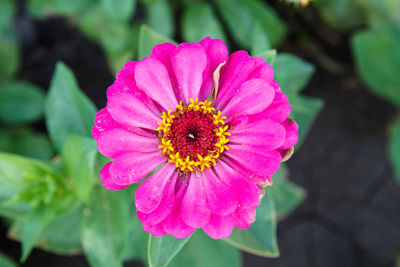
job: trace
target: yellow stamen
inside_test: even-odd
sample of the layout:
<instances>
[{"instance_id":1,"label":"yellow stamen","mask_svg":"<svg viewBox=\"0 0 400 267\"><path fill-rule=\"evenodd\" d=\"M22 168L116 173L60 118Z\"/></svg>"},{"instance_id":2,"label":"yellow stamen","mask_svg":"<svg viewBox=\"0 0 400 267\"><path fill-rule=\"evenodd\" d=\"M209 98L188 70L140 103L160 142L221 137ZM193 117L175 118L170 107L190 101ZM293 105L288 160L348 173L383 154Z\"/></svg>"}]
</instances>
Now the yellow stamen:
<instances>
[{"instance_id":1,"label":"yellow stamen","mask_svg":"<svg viewBox=\"0 0 400 267\"><path fill-rule=\"evenodd\" d=\"M190 100L191 104L188 105L188 108L196 110L199 110L200 108L198 101L198 100L197 96L194 101L191 97Z\"/></svg>"},{"instance_id":2,"label":"yellow stamen","mask_svg":"<svg viewBox=\"0 0 400 267\"><path fill-rule=\"evenodd\" d=\"M163 151L163 153L165 153L169 150L173 152L174 150L174 149L171 144L171 140L165 141L164 137L161 141L161 143L158 147L162 149Z\"/></svg>"},{"instance_id":3,"label":"yellow stamen","mask_svg":"<svg viewBox=\"0 0 400 267\"><path fill-rule=\"evenodd\" d=\"M195 165L195 162L190 160L189 156L187 156L184 162L182 159L180 162L181 166L181 170L184 171L186 169L191 170L189 171L193 171L193 167L191 167Z\"/></svg>"},{"instance_id":4,"label":"yellow stamen","mask_svg":"<svg viewBox=\"0 0 400 267\"><path fill-rule=\"evenodd\" d=\"M199 161L195 163L195 166L200 166L200 170L203 171L205 167L210 168L210 164L209 164L212 160L210 156L206 156L204 159L199 153L198 155Z\"/></svg>"},{"instance_id":5,"label":"yellow stamen","mask_svg":"<svg viewBox=\"0 0 400 267\"><path fill-rule=\"evenodd\" d=\"M223 124L225 124L224 119L226 119L226 116L221 116L221 111L218 111L218 113L214 115L213 116L214 120L214 124L218 125L219 124L225 125Z\"/></svg>"},{"instance_id":6,"label":"yellow stamen","mask_svg":"<svg viewBox=\"0 0 400 267\"><path fill-rule=\"evenodd\" d=\"M181 100L177 106L176 104L176 109L178 110L182 110L183 108L183 103Z\"/></svg>"},{"instance_id":7,"label":"yellow stamen","mask_svg":"<svg viewBox=\"0 0 400 267\"><path fill-rule=\"evenodd\" d=\"M203 109L205 111L206 111L210 113L216 109L211 106L212 104L212 102L210 101L205 100L207 101L201 102L199 104L202 110Z\"/></svg>"},{"instance_id":8,"label":"yellow stamen","mask_svg":"<svg viewBox=\"0 0 400 267\"><path fill-rule=\"evenodd\" d=\"M229 147L226 145L229 141L229 139L224 136L221 136L219 140L219 141L214 145L220 149L220 153L221 153L225 150L229 150Z\"/></svg>"},{"instance_id":9,"label":"yellow stamen","mask_svg":"<svg viewBox=\"0 0 400 267\"><path fill-rule=\"evenodd\" d=\"M182 160L181 160L179 156L179 152L178 152L174 155L175 154L170 154L170 159L167 161L170 163L174 163L177 168L178 168Z\"/></svg>"},{"instance_id":10,"label":"yellow stamen","mask_svg":"<svg viewBox=\"0 0 400 267\"><path fill-rule=\"evenodd\" d=\"M173 115L171 115L171 112L173 111L169 110L168 113L162 112L162 116L161 116L163 120L164 122L164 119L167 123L171 123L172 119L176 117Z\"/></svg>"},{"instance_id":11,"label":"yellow stamen","mask_svg":"<svg viewBox=\"0 0 400 267\"><path fill-rule=\"evenodd\" d=\"M160 131L161 130L165 132L168 130L171 125L171 123L167 122L164 118L162 122L158 122L156 123L160 126L155 129L158 131Z\"/></svg>"},{"instance_id":12,"label":"yellow stamen","mask_svg":"<svg viewBox=\"0 0 400 267\"><path fill-rule=\"evenodd\" d=\"M220 137L225 136L229 136L232 134L228 132L227 133L228 127L228 125L227 125L223 127L219 127L216 133L216 135Z\"/></svg>"}]
</instances>

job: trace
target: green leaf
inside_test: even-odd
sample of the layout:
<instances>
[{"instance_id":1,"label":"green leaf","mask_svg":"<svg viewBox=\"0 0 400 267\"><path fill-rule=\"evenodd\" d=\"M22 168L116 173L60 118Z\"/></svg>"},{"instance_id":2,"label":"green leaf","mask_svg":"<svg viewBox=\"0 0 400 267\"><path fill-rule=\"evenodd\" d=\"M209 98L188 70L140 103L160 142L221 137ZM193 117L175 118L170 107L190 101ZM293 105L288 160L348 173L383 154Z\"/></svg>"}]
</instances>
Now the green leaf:
<instances>
[{"instance_id":1,"label":"green leaf","mask_svg":"<svg viewBox=\"0 0 400 267\"><path fill-rule=\"evenodd\" d=\"M192 42L199 42L204 38L208 36L212 38L216 38L221 39L226 43L227 39L222 27L219 21L216 17L210 5L205 2L190 2L185 8L182 20L182 33L185 41Z\"/></svg>"},{"instance_id":2,"label":"green leaf","mask_svg":"<svg viewBox=\"0 0 400 267\"><path fill-rule=\"evenodd\" d=\"M5 82L0 85L0 121L7 123L28 123L40 119L43 113L43 109L45 96L43 91L38 87L32 84L24 82L16 82Z\"/></svg>"},{"instance_id":3,"label":"green leaf","mask_svg":"<svg viewBox=\"0 0 400 267\"><path fill-rule=\"evenodd\" d=\"M306 86L315 70L313 65L293 55L284 53L279 53L276 58L274 65L275 79L278 81L283 93L287 95L292 108L292 112L291 117L299 124L299 141L297 145L298 147L306 136L316 117L323 106L323 102L321 100L299 95L299 92Z\"/></svg>"},{"instance_id":4,"label":"green leaf","mask_svg":"<svg viewBox=\"0 0 400 267\"><path fill-rule=\"evenodd\" d=\"M57 151L61 151L63 145L69 135L76 135L91 136L91 130L93 126L96 112L96 109L92 102L80 91L74 76L70 69L65 65L60 62L56 64L56 69L51 82L49 91L45 105L45 113L47 128L51 139Z\"/></svg>"},{"instance_id":5,"label":"green leaf","mask_svg":"<svg viewBox=\"0 0 400 267\"><path fill-rule=\"evenodd\" d=\"M2 32L11 28L12 20L15 14L16 9L15 6L15 2L11 0L3 0L1 1L0 2L0 32Z\"/></svg>"},{"instance_id":6,"label":"green leaf","mask_svg":"<svg viewBox=\"0 0 400 267\"><path fill-rule=\"evenodd\" d=\"M74 16L79 15L82 11L86 9L93 3L97 0L71 0L67 1L63 0L27 0L26 8L29 14L37 18L42 19L47 17L56 16Z\"/></svg>"},{"instance_id":7,"label":"green leaf","mask_svg":"<svg viewBox=\"0 0 400 267\"><path fill-rule=\"evenodd\" d=\"M174 16L171 8L171 4L169 4L168 0L154 0L152 1L147 1L145 2L147 13L147 23L151 29L155 30L161 34L169 37L173 37L175 27L174 22Z\"/></svg>"},{"instance_id":8,"label":"green leaf","mask_svg":"<svg viewBox=\"0 0 400 267\"><path fill-rule=\"evenodd\" d=\"M49 223L55 216L55 211L51 208L46 206L42 206L33 210L29 215L25 217L23 222L21 234L22 244L22 252L21 261L23 262L26 260L34 246L39 239L42 232Z\"/></svg>"},{"instance_id":9,"label":"green leaf","mask_svg":"<svg viewBox=\"0 0 400 267\"><path fill-rule=\"evenodd\" d=\"M213 240L200 231L196 231L186 245L174 259L173 259L169 265L171 267L180 267L184 266L199 267L241 267L242 259L240 251L220 240Z\"/></svg>"},{"instance_id":10,"label":"green leaf","mask_svg":"<svg viewBox=\"0 0 400 267\"><path fill-rule=\"evenodd\" d=\"M253 29L252 39L251 50L251 55L255 55L271 48L270 43L268 37L266 33L263 29L261 23L256 23L255 27Z\"/></svg>"},{"instance_id":11,"label":"green leaf","mask_svg":"<svg viewBox=\"0 0 400 267\"><path fill-rule=\"evenodd\" d=\"M126 62L134 59L137 47L139 31L138 23L130 25L129 21L108 19L104 14L102 7L98 4L86 10L78 19L78 25L83 33L92 40L99 43L102 47L107 56L108 63L110 70L114 73L121 69Z\"/></svg>"},{"instance_id":12,"label":"green leaf","mask_svg":"<svg viewBox=\"0 0 400 267\"><path fill-rule=\"evenodd\" d=\"M67 176L72 178L74 189L74 191L80 199L84 202L88 201L91 192L94 184L95 167L95 163L97 154L97 149L95 141L91 138L84 137L78 136L69 136L67 139L62 151L62 157L64 164L65 173Z\"/></svg>"},{"instance_id":13,"label":"green leaf","mask_svg":"<svg viewBox=\"0 0 400 267\"><path fill-rule=\"evenodd\" d=\"M41 233L36 246L47 251L58 254L67 255L75 255L82 252L79 227L80 219L82 215L82 210L80 205L75 205L72 210L54 218L45 228ZM21 240L21 233L24 220L18 219L12 226L8 234L13 240Z\"/></svg>"},{"instance_id":14,"label":"green leaf","mask_svg":"<svg viewBox=\"0 0 400 267\"><path fill-rule=\"evenodd\" d=\"M147 246L144 244L147 244L149 238L149 234L143 230L142 224L137 216L136 209L134 209L134 205L132 205L128 227L129 229L128 236L128 240L123 256L124 261L129 261L136 260L140 259L147 262ZM133 197L131 203L133 203ZM131 195L134 196L134 194Z\"/></svg>"},{"instance_id":15,"label":"green leaf","mask_svg":"<svg viewBox=\"0 0 400 267\"><path fill-rule=\"evenodd\" d=\"M287 95L291 95L296 94L306 86L309 81L315 70L313 65L293 55L285 53L279 53L276 57L274 65L274 71L275 75L274 79L278 81L281 88L283 92Z\"/></svg>"},{"instance_id":16,"label":"green leaf","mask_svg":"<svg viewBox=\"0 0 400 267\"><path fill-rule=\"evenodd\" d=\"M125 23L108 23L106 27L102 29L101 44L106 53L109 65L111 70L115 73L122 68L124 64L128 61L133 59L135 53L138 34L138 28L135 24L133 27Z\"/></svg>"},{"instance_id":17,"label":"green leaf","mask_svg":"<svg viewBox=\"0 0 400 267\"><path fill-rule=\"evenodd\" d=\"M275 60L277 53L278 52L274 49L269 49L271 50L266 50L256 55L258 57L262 57L269 65L274 66Z\"/></svg>"},{"instance_id":18,"label":"green leaf","mask_svg":"<svg viewBox=\"0 0 400 267\"><path fill-rule=\"evenodd\" d=\"M190 236L184 239L177 239L173 236L167 235L159 237L154 237L149 233L148 246L148 261L150 267L166 267L169 263L178 253L185 245L189 240Z\"/></svg>"},{"instance_id":19,"label":"green leaf","mask_svg":"<svg viewBox=\"0 0 400 267\"><path fill-rule=\"evenodd\" d=\"M15 40L9 39L10 38L5 38L0 35L0 81L8 79L14 76L19 66L19 57L20 57L18 48Z\"/></svg>"},{"instance_id":20,"label":"green leaf","mask_svg":"<svg viewBox=\"0 0 400 267\"><path fill-rule=\"evenodd\" d=\"M6 129L0 129L0 151L18 154L27 157L41 159L50 159L54 154L53 149L49 140L45 135L38 133L33 132L28 129L21 128L23 129L8 130Z\"/></svg>"},{"instance_id":21,"label":"green leaf","mask_svg":"<svg viewBox=\"0 0 400 267\"><path fill-rule=\"evenodd\" d=\"M79 227L80 220L82 216L82 210L80 205L77 205L73 210L67 213L62 215L55 218L50 222L42 233L39 242L39 247L47 251L54 253L66 255L74 255L82 252L82 248L81 243Z\"/></svg>"},{"instance_id":22,"label":"green leaf","mask_svg":"<svg viewBox=\"0 0 400 267\"><path fill-rule=\"evenodd\" d=\"M400 183L400 154L399 150L400 144L400 121L398 118L390 127L390 132L389 151L390 161L394 172L396 176L397 181Z\"/></svg>"},{"instance_id":23,"label":"green leaf","mask_svg":"<svg viewBox=\"0 0 400 267\"><path fill-rule=\"evenodd\" d=\"M280 169L273 175L273 179L274 183L270 190L275 204L277 217L280 219L284 218L288 215L302 203L306 196L306 191L299 186L294 184L288 180L288 171L285 165L281 165Z\"/></svg>"},{"instance_id":24,"label":"green leaf","mask_svg":"<svg viewBox=\"0 0 400 267\"><path fill-rule=\"evenodd\" d=\"M398 107L400 107L400 77L397 72L400 68L400 29L381 29L379 30L371 30L360 32L354 35L352 42L353 51L360 76L372 92L389 101Z\"/></svg>"},{"instance_id":25,"label":"green leaf","mask_svg":"<svg viewBox=\"0 0 400 267\"><path fill-rule=\"evenodd\" d=\"M249 253L266 257L278 257L279 253L276 236L276 219L275 208L270 191L267 187L265 190L265 195L261 202L260 206L256 210L257 218L255 222L246 230L235 228L233 232L229 238L224 240L234 246Z\"/></svg>"},{"instance_id":26,"label":"green leaf","mask_svg":"<svg viewBox=\"0 0 400 267\"><path fill-rule=\"evenodd\" d=\"M6 202L4 203L0 202L0 216L13 220L16 220L22 218L32 211L32 207L27 203L17 203L10 205L10 204Z\"/></svg>"},{"instance_id":27,"label":"green leaf","mask_svg":"<svg viewBox=\"0 0 400 267\"><path fill-rule=\"evenodd\" d=\"M0 252L0 266L3 267L16 267L18 266L11 258L4 254Z\"/></svg>"},{"instance_id":28,"label":"green leaf","mask_svg":"<svg viewBox=\"0 0 400 267\"><path fill-rule=\"evenodd\" d=\"M154 31L147 26L146 25L142 25L139 32L138 56L139 61L145 57L151 56L150 55L151 51L155 45L160 44L167 42L173 43L176 44L174 41Z\"/></svg>"},{"instance_id":29,"label":"green leaf","mask_svg":"<svg viewBox=\"0 0 400 267\"><path fill-rule=\"evenodd\" d=\"M112 0L102 0L100 1L103 13L111 19L114 20L120 20L125 21L129 20L132 16L134 12L136 4L136 0L120 0L116 1Z\"/></svg>"},{"instance_id":30,"label":"green leaf","mask_svg":"<svg viewBox=\"0 0 400 267\"><path fill-rule=\"evenodd\" d=\"M323 101L319 99L297 95L291 96L289 94L289 100L291 104L292 110L291 117L298 123L299 127L299 140L295 147L299 147L306 137L309 131L317 116L323 107L324 105Z\"/></svg>"},{"instance_id":31,"label":"green leaf","mask_svg":"<svg viewBox=\"0 0 400 267\"><path fill-rule=\"evenodd\" d=\"M95 267L100 266L111 267L118 266L122 266L122 255L125 249L128 234L129 214L129 205L132 205L132 202L128 202L125 194L121 191L116 192L107 190L96 186L93 191L89 202L84 210L81 225L81 235L84 251L91 266ZM125 192L130 192L129 190L125 189Z\"/></svg>"},{"instance_id":32,"label":"green leaf","mask_svg":"<svg viewBox=\"0 0 400 267\"><path fill-rule=\"evenodd\" d=\"M28 203L21 203L14 200L30 185L26 177L44 177L52 174L51 170L45 165L39 161L11 154L0 152L0 214L13 219L27 214L32 210Z\"/></svg>"},{"instance_id":33,"label":"green leaf","mask_svg":"<svg viewBox=\"0 0 400 267\"><path fill-rule=\"evenodd\" d=\"M37 176L41 177L47 174L52 174L52 172L46 165L39 161L11 154L5 153L0 153L0 202L2 201L9 200L14 197L23 190L26 185L26 176Z\"/></svg>"},{"instance_id":34,"label":"green leaf","mask_svg":"<svg viewBox=\"0 0 400 267\"><path fill-rule=\"evenodd\" d=\"M400 9L400 0L383 0L379 1L371 0L364 0L362 1L357 1L358 4L364 8L369 26L374 28L393 27L393 26L400 27L400 19L399 15Z\"/></svg>"},{"instance_id":35,"label":"green leaf","mask_svg":"<svg viewBox=\"0 0 400 267\"><path fill-rule=\"evenodd\" d=\"M102 37L103 33L108 26L107 20L106 20L101 7L99 3L98 5L93 5L89 8L85 10L83 14L77 18L78 20L77 22L80 29L85 35L87 37L91 40L95 42L99 42Z\"/></svg>"},{"instance_id":36,"label":"green leaf","mask_svg":"<svg viewBox=\"0 0 400 267\"><path fill-rule=\"evenodd\" d=\"M219 11L222 17L236 41L245 47L249 49L252 45L254 27L259 23L264 30L272 46L273 47L277 46L282 40L286 34L286 28L283 22L279 18L275 11L268 5L264 2L257 0L217 0L216 3Z\"/></svg>"},{"instance_id":37,"label":"green leaf","mask_svg":"<svg viewBox=\"0 0 400 267\"><path fill-rule=\"evenodd\" d=\"M364 21L364 12L359 4L366 1L350 0L337 0L333 1L329 0L320 0L315 2L315 6L318 10L320 15L329 26L335 30L340 31L347 31L355 28L355 27L363 25ZM375 2L380 2L379 0Z\"/></svg>"}]
</instances>

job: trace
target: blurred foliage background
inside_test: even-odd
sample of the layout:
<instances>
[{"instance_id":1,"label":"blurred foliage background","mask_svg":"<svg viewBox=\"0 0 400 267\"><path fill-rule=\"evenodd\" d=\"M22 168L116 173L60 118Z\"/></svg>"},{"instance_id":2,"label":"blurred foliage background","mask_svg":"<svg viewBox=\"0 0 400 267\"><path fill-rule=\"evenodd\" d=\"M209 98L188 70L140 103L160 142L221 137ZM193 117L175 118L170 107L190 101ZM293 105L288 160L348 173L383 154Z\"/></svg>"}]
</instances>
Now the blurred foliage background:
<instances>
[{"instance_id":1,"label":"blurred foliage background","mask_svg":"<svg viewBox=\"0 0 400 267\"><path fill-rule=\"evenodd\" d=\"M254 0L220 0L212 1L180 0L30 0L24 1L0 0L0 213L9 238L22 243L21 252L0 247L13 255L0 254L0 266L17 266L20 259L22 266L48 266L28 257L34 247L56 254L69 256L84 254L86 258L74 257L83 266L122 266L123 262L153 266L254 266L256 261L240 251L274 259L280 255L277 239L277 223L285 220L305 201L314 195L307 196L308 188L302 188L291 181L291 166L283 165L274 178L274 185L268 189L261 205L257 210L257 221L247 230L235 230L230 239L214 241L198 230L190 239L178 240L170 237L154 238L144 232L134 210L133 199L136 187L132 186L120 192L110 192L102 188L99 178L100 167L109 160L99 155L90 133L97 109L104 106L106 89L112 81L113 77L126 61L140 59L148 55L155 44L166 42L197 42L207 36L224 40L231 52L244 48L253 56L261 56L274 67L275 77L292 104L292 116L300 125L300 140L295 149L300 151L295 158L309 158L300 148L324 105L322 100L302 93L317 69L336 77L356 77L374 94L390 106L394 112L374 115L387 129L385 147L392 171L400 182L400 118L398 112L400 108L400 0L316 0L311 2L303 0L270 1ZM400 244L392 252L389 248L381 266L393 266L400 248ZM377 263L355 259L355 266L373 266ZM82 52L74 45L82 39L87 43ZM354 79L344 79L347 84L354 84ZM87 62L79 56L87 53ZM59 257L60 264L67 259Z\"/></svg>"}]
</instances>

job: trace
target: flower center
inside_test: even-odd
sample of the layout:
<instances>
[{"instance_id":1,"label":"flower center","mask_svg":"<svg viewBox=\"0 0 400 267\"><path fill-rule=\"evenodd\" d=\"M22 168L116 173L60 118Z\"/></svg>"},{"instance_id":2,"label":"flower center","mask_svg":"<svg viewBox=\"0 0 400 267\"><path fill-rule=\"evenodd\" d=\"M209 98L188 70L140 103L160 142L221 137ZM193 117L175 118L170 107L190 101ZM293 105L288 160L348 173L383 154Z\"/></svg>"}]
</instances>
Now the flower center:
<instances>
[{"instance_id":1,"label":"flower center","mask_svg":"<svg viewBox=\"0 0 400 267\"><path fill-rule=\"evenodd\" d=\"M209 101L199 102L197 98L195 100L190 99L191 104L186 105L182 105L182 101L176 107L175 111L169 110L168 113L163 112L162 118L162 122L158 122L159 127L157 129L160 142L159 147L170 163L174 163L183 173L190 173L194 171L202 171L206 168L211 168L229 147L228 146L230 133L228 132L229 126L225 124L226 117L221 115L220 111L216 112Z\"/></svg>"}]
</instances>

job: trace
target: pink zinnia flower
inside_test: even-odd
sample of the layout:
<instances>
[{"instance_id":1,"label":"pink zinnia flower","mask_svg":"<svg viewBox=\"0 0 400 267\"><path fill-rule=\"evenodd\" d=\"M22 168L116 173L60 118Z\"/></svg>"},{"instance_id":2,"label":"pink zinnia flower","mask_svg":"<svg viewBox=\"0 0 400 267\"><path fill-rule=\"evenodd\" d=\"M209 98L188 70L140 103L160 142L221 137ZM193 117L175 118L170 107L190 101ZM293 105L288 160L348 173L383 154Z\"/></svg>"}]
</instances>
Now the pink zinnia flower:
<instances>
[{"instance_id":1,"label":"pink zinnia flower","mask_svg":"<svg viewBox=\"0 0 400 267\"><path fill-rule=\"evenodd\" d=\"M170 234L177 238L186 238L198 227L213 238L227 238L235 227L247 229L255 218L255 209L260 203L264 187L272 182L271 175L277 171L283 158L290 154L298 138L297 123L287 118L291 110L287 98L273 79L273 70L261 57L250 57L246 51L238 51L229 56L226 46L221 40L206 38L199 43L183 43L178 46L168 43L155 46L150 56L138 62L127 62L122 70L118 72L116 80L107 90L108 105L97 114L92 134L101 153L114 160L103 167L100 175L105 187L110 190L120 190L147 177L138 188L135 195L137 214L145 230L155 236ZM147 176L160 166L154 174Z\"/></svg>"}]
</instances>

